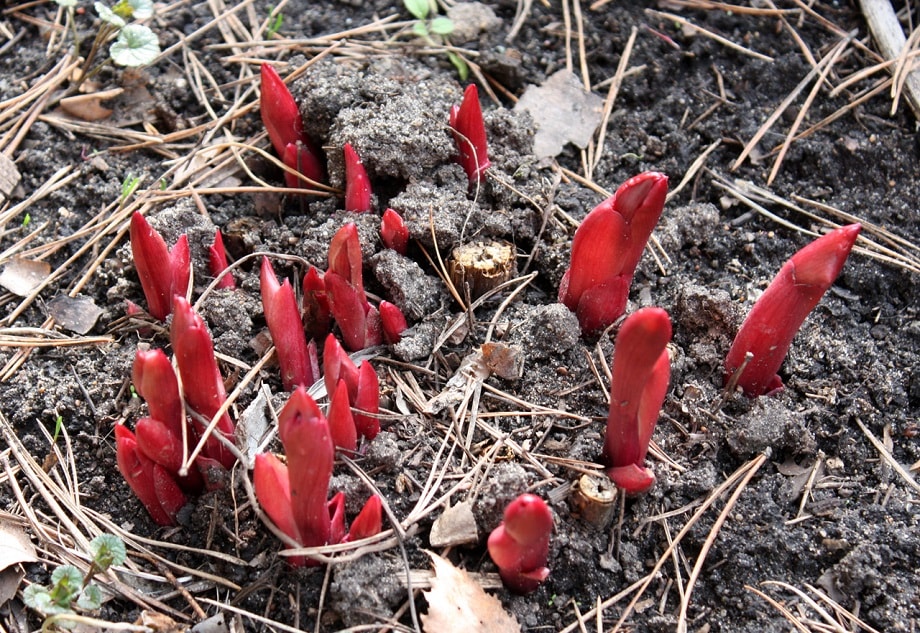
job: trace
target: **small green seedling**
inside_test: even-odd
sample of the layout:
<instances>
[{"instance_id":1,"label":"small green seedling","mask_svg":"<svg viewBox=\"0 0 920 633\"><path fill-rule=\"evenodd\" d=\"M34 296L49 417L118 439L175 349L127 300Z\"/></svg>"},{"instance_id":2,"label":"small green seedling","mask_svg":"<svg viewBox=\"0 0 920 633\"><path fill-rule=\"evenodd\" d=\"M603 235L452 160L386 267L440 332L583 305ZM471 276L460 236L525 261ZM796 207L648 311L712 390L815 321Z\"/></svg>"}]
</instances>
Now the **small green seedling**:
<instances>
[{"instance_id":1,"label":"small green seedling","mask_svg":"<svg viewBox=\"0 0 920 633\"><path fill-rule=\"evenodd\" d=\"M275 10L274 6L270 5L268 6L269 14L269 18L271 21L266 30L266 39L269 39L275 36L280 30L282 26L284 17L282 13L279 12L272 17L272 14Z\"/></svg>"},{"instance_id":2,"label":"small green seedling","mask_svg":"<svg viewBox=\"0 0 920 633\"><path fill-rule=\"evenodd\" d=\"M95 64L101 47L110 42L109 53L111 61L120 66L137 67L146 65L154 61L160 52L158 37L148 26L128 21L150 18L153 14L153 0L119 0L111 7L101 2L95 2L94 9L102 23L94 37L90 51L86 55L82 70L83 80L97 73L105 63ZM77 0L56 0L57 4L66 10L68 24L73 36L75 50L80 50L80 35L75 21Z\"/></svg>"},{"instance_id":3,"label":"small green seedling","mask_svg":"<svg viewBox=\"0 0 920 633\"><path fill-rule=\"evenodd\" d=\"M137 189L140 185L143 179L143 176L137 177L129 173L122 182L121 189L121 193L118 204L123 205L127 200Z\"/></svg>"},{"instance_id":4,"label":"small green seedling","mask_svg":"<svg viewBox=\"0 0 920 633\"><path fill-rule=\"evenodd\" d=\"M31 221L31 216L27 211L22 222L22 228L24 229L28 227L30 225Z\"/></svg>"},{"instance_id":5,"label":"small green seedling","mask_svg":"<svg viewBox=\"0 0 920 633\"><path fill-rule=\"evenodd\" d=\"M430 45L437 46L444 46L449 44L447 37L454 31L454 25L451 19L445 16L437 15L437 6L433 0L403 0L404 6L417 20L412 27L413 33ZM446 50L445 53L450 61L457 71L461 80L466 80L469 74L469 66L461 56L452 50Z\"/></svg>"},{"instance_id":6,"label":"small green seedling","mask_svg":"<svg viewBox=\"0 0 920 633\"><path fill-rule=\"evenodd\" d=\"M56 568L51 575L51 584L47 586L36 584L30 585L23 590L23 600L27 606L46 616L74 613L78 609L82 611L94 611L101 607L103 597L100 587L91 581L94 576L107 570L113 566L122 564L126 558L126 550L124 542L118 537L110 534L102 534L90 541L90 552L92 559L86 576L74 565L64 565Z\"/></svg>"},{"instance_id":7,"label":"small green seedling","mask_svg":"<svg viewBox=\"0 0 920 633\"><path fill-rule=\"evenodd\" d=\"M61 414L56 417L54 431L52 439L52 443L56 444L61 431L63 427L63 418Z\"/></svg>"}]
</instances>

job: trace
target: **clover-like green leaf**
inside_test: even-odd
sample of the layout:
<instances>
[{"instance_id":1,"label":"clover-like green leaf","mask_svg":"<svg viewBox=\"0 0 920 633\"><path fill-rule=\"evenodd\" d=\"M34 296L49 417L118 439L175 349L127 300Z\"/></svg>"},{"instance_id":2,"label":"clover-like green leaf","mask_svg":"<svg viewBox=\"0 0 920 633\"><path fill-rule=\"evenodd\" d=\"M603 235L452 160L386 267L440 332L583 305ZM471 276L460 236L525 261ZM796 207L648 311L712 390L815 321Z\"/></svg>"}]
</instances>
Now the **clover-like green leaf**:
<instances>
[{"instance_id":1,"label":"clover-like green leaf","mask_svg":"<svg viewBox=\"0 0 920 633\"><path fill-rule=\"evenodd\" d=\"M430 10L430 5L428 0L403 0L405 8L416 18L423 21L427 16Z\"/></svg>"},{"instance_id":2,"label":"clover-like green leaf","mask_svg":"<svg viewBox=\"0 0 920 633\"><path fill-rule=\"evenodd\" d=\"M90 583L82 591L77 601L77 606L81 609L89 611L93 611L99 609L102 604L102 593L100 587L94 583Z\"/></svg>"},{"instance_id":3,"label":"clover-like green leaf","mask_svg":"<svg viewBox=\"0 0 920 633\"><path fill-rule=\"evenodd\" d=\"M123 66L134 67L145 65L153 61L161 52L156 34L147 26L136 24L132 24L125 27L119 32L118 37L110 48L110 55L115 63Z\"/></svg>"},{"instance_id":4,"label":"clover-like green leaf","mask_svg":"<svg viewBox=\"0 0 920 633\"><path fill-rule=\"evenodd\" d=\"M123 540L117 536L110 534L100 534L90 542L90 552L96 565L100 571L104 571L114 565L120 565L126 560L126 548Z\"/></svg>"},{"instance_id":5,"label":"clover-like green leaf","mask_svg":"<svg viewBox=\"0 0 920 633\"><path fill-rule=\"evenodd\" d=\"M152 17L154 12L154 6L152 0L127 0L133 11L133 17L136 19L144 19Z\"/></svg>"},{"instance_id":6,"label":"clover-like green leaf","mask_svg":"<svg viewBox=\"0 0 920 633\"><path fill-rule=\"evenodd\" d=\"M48 614L54 606L51 596L47 588L38 584L34 583L24 588L22 594L24 603L29 607L43 614Z\"/></svg>"},{"instance_id":7,"label":"clover-like green leaf","mask_svg":"<svg viewBox=\"0 0 920 633\"><path fill-rule=\"evenodd\" d=\"M110 8L101 2L95 2L94 7L96 12L103 21L112 25L119 29L124 27L126 23L124 19L118 15Z\"/></svg>"},{"instance_id":8,"label":"clover-like green leaf","mask_svg":"<svg viewBox=\"0 0 920 633\"><path fill-rule=\"evenodd\" d=\"M429 33L425 21L417 21L412 25L412 29L414 33L418 36L423 38L427 37Z\"/></svg>"},{"instance_id":9,"label":"clover-like green leaf","mask_svg":"<svg viewBox=\"0 0 920 633\"><path fill-rule=\"evenodd\" d=\"M453 32L454 28L453 21L449 18L442 16L431 19L430 28L433 33L440 35L448 35Z\"/></svg>"}]
</instances>

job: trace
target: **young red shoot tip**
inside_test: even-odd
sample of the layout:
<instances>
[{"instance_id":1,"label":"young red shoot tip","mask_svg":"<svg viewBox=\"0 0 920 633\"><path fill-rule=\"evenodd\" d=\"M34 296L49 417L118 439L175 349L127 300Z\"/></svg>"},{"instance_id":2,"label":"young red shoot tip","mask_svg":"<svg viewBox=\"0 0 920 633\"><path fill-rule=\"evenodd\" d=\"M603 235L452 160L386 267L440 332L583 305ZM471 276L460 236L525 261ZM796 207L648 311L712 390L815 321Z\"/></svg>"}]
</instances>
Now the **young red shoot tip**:
<instances>
[{"instance_id":1,"label":"young red shoot tip","mask_svg":"<svg viewBox=\"0 0 920 633\"><path fill-rule=\"evenodd\" d=\"M263 309L281 369L283 385L286 390L290 390L299 385L309 387L315 381L301 318L300 310L289 281L285 279L283 283L279 284L268 258L263 256L260 275L261 293Z\"/></svg>"},{"instance_id":2,"label":"young red shoot tip","mask_svg":"<svg viewBox=\"0 0 920 633\"><path fill-rule=\"evenodd\" d=\"M226 252L220 230L218 229L215 233L214 243L209 247L209 270L212 276L221 278L217 284L217 288L228 289L234 289L236 286L235 280L231 272L227 272L228 264Z\"/></svg>"},{"instance_id":3,"label":"young red shoot tip","mask_svg":"<svg viewBox=\"0 0 920 633\"><path fill-rule=\"evenodd\" d=\"M459 154L458 161L467 174L471 188L482 181L484 172L491 166L488 156L486 132L481 108L478 97L478 90L475 84L470 84L465 90L463 99L460 105L452 107L449 114L449 123Z\"/></svg>"},{"instance_id":4,"label":"young red shoot tip","mask_svg":"<svg viewBox=\"0 0 920 633\"><path fill-rule=\"evenodd\" d=\"M362 509L352 522L349 532L344 538L342 542L351 542L370 537L380 533L382 528L382 502L379 496L373 494L366 502Z\"/></svg>"},{"instance_id":5,"label":"young red shoot tip","mask_svg":"<svg viewBox=\"0 0 920 633\"><path fill-rule=\"evenodd\" d=\"M734 379L748 397L756 397L783 389L783 383L777 373L799 328L838 276L861 230L861 224L852 224L837 229L817 239L797 252L785 263L769 286L757 301L739 331L726 358L725 367L725 384ZM741 375L734 376L740 369ZM744 364L749 353L750 359Z\"/></svg>"},{"instance_id":6,"label":"young red shoot tip","mask_svg":"<svg viewBox=\"0 0 920 633\"><path fill-rule=\"evenodd\" d=\"M188 290L190 275L190 256L187 235L180 236L173 248L168 249L162 237L138 211L132 215L130 227L130 239L133 257L142 289L147 300L150 314L159 320L164 321L171 311L174 295L185 295Z\"/></svg>"},{"instance_id":7,"label":"young red shoot tip","mask_svg":"<svg viewBox=\"0 0 920 633\"><path fill-rule=\"evenodd\" d=\"M372 192L369 178L366 170L357 153L350 143L346 143L343 148L345 169L345 210L349 212L364 213L371 210L371 196Z\"/></svg>"},{"instance_id":8,"label":"young red shoot tip","mask_svg":"<svg viewBox=\"0 0 920 633\"><path fill-rule=\"evenodd\" d=\"M179 511L186 505L186 497L172 477L159 465L142 453L138 447L137 440L134 434L122 424L117 424L115 428L116 448L116 461L120 472L135 494L145 507L155 522L162 526L176 525Z\"/></svg>"},{"instance_id":9,"label":"young red shoot tip","mask_svg":"<svg viewBox=\"0 0 920 633\"><path fill-rule=\"evenodd\" d=\"M503 523L493 530L488 539L488 551L499 570L503 583L514 593L525 594L534 591L548 576L550 570L546 567L549 550L549 541L553 526L553 519L550 509L540 497L532 494L522 494L510 503L505 511Z\"/></svg>"},{"instance_id":10,"label":"young red shoot tip","mask_svg":"<svg viewBox=\"0 0 920 633\"><path fill-rule=\"evenodd\" d=\"M386 301L381 301L379 307L380 318L384 341L390 345L394 345L400 342L402 333L407 329L408 325L405 317L401 310L396 305Z\"/></svg>"},{"instance_id":11,"label":"young red shoot tip","mask_svg":"<svg viewBox=\"0 0 920 633\"><path fill-rule=\"evenodd\" d=\"M667 391L670 374L670 360L666 347L671 338L672 328L667 312L659 308L643 308L629 316L624 322L615 339L610 399L604 454L611 480L628 494L641 494L655 482L654 473L644 464L650 440Z\"/></svg>"},{"instance_id":12,"label":"young red shoot tip","mask_svg":"<svg viewBox=\"0 0 920 633\"><path fill-rule=\"evenodd\" d=\"M260 107L261 117L273 146L279 155L283 155L287 146L303 140L303 125L300 110L289 90L275 69L268 64L261 64Z\"/></svg>"},{"instance_id":13,"label":"young red shoot tip","mask_svg":"<svg viewBox=\"0 0 920 633\"><path fill-rule=\"evenodd\" d=\"M662 212L667 192L668 176L657 172L645 172L626 181L614 194L589 213L576 231L573 241L570 267L565 274L559 288L559 300L577 315L583 333L589 334L607 327L624 313L632 278L646 244Z\"/></svg>"},{"instance_id":14,"label":"young red shoot tip","mask_svg":"<svg viewBox=\"0 0 920 633\"><path fill-rule=\"evenodd\" d=\"M289 90L274 68L267 64L262 64L261 71L260 106L262 119L274 149L285 165L294 169L311 180L321 183L325 178L325 172L319 152L315 149L304 132L302 117L299 108ZM310 186L304 180L286 173L286 184L290 187Z\"/></svg>"},{"instance_id":15,"label":"young red shoot tip","mask_svg":"<svg viewBox=\"0 0 920 633\"><path fill-rule=\"evenodd\" d=\"M136 391L147 403L150 416L168 426L176 435L181 437L182 407L177 379L172 364L161 349L137 349L132 371L132 381Z\"/></svg>"},{"instance_id":16,"label":"young red shoot tip","mask_svg":"<svg viewBox=\"0 0 920 633\"><path fill-rule=\"evenodd\" d=\"M323 276L316 267L311 265L303 279L302 286L303 293L302 310L306 338L312 342L322 340L330 332L332 319ZM316 371L315 376L320 375Z\"/></svg>"},{"instance_id":17,"label":"young red shoot tip","mask_svg":"<svg viewBox=\"0 0 920 633\"><path fill-rule=\"evenodd\" d=\"M405 255L408 248L409 232L401 216L391 208L387 208L383 214L381 222L381 237L383 242L386 247L399 253Z\"/></svg>"},{"instance_id":18,"label":"young red shoot tip","mask_svg":"<svg viewBox=\"0 0 920 633\"><path fill-rule=\"evenodd\" d=\"M303 387L298 387L291 395L288 402L279 414L279 431L287 458L293 517L301 538L300 543L307 547L324 545L330 542L331 524L327 504L328 485L332 474L335 450L328 423L313 399L307 394Z\"/></svg>"},{"instance_id":19,"label":"young red shoot tip","mask_svg":"<svg viewBox=\"0 0 920 633\"><path fill-rule=\"evenodd\" d=\"M174 301L173 318L170 328L170 337L186 401L189 407L207 420L213 418L226 400L226 394L214 353L211 336L203 320L183 297L177 296ZM212 434L205 447L204 454L218 461L226 468L231 468L235 462L233 454ZM229 440L233 441L234 425L228 414L224 413L219 419L215 431Z\"/></svg>"},{"instance_id":20,"label":"young red shoot tip","mask_svg":"<svg viewBox=\"0 0 920 633\"><path fill-rule=\"evenodd\" d=\"M348 392L348 386L344 380L339 379L335 389L330 396L330 403L327 417L334 445L338 448L353 454L357 448L357 433Z\"/></svg>"}]
</instances>

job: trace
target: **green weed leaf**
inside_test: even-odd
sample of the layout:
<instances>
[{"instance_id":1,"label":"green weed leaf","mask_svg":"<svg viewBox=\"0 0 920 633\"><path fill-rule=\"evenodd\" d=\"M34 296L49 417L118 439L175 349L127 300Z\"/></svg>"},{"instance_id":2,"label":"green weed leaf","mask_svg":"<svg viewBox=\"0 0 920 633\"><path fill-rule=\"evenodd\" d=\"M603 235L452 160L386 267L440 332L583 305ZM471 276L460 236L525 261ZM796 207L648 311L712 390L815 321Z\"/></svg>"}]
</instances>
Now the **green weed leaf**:
<instances>
[{"instance_id":1,"label":"green weed leaf","mask_svg":"<svg viewBox=\"0 0 920 633\"><path fill-rule=\"evenodd\" d=\"M103 21L112 25L120 29L126 26L125 20L108 7L101 2L95 2L94 7L96 12Z\"/></svg>"},{"instance_id":2,"label":"green weed leaf","mask_svg":"<svg viewBox=\"0 0 920 633\"><path fill-rule=\"evenodd\" d=\"M464 81L468 78L470 70L468 65L463 58L453 51L446 51L446 54L457 72L460 80Z\"/></svg>"},{"instance_id":3,"label":"green weed leaf","mask_svg":"<svg viewBox=\"0 0 920 633\"><path fill-rule=\"evenodd\" d=\"M102 593L98 585L91 583L85 587L77 601L77 606L81 609L89 611L93 611L99 609L102 604Z\"/></svg>"},{"instance_id":4,"label":"green weed leaf","mask_svg":"<svg viewBox=\"0 0 920 633\"><path fill-rule=\"evenodd\" d=\"M154 12L154 8L152 0L126 0L132 9L134 19L144 19L152 17Z\"/></svg>"},{"instance_id":5,"label":"green weed leaf","mask_svg":"<svg viewBox=\"0 0 920 633\"><path fill-rule=\"evenodd\" d=\"M426 19L430 9L429 0L403 0L404 5L409 12L416 18L420 20Z\"/></svg>"},{"instance_id":6,"label":"green weed leaf","mask_svg":"<svg viewBox=\"0 0 920 633\"><path fill-rule=\"evenodd\" d=\"M424 21L420 21L413 23L412 29L415 34L420 37L425 38L428 36L428 30Z\"/></svg>"},{"instance_id":7,"label":"green weed leaf","mask_svg":"<svg viewBox=\"0 0 920 633\"><path fill-rule=\"evenodd\" d=\"M430 23L430 28L433 33L440 35L448 35L454 31L454 25L452 20L443 16L435 17Z\"/></svg>"},{"instance_id":8,"label":"green weed leaf","mask_svg":"<svg viewBox=\"0 0 920 633\"><path fill-rule=\"evenodd\" d=\"M53 612L55 607L50 594L47 588L41 585L36 584L32 584L23 589L22 593L24 603L30 608L43 614L49 614Z\"/></svg>"},{"instance_id":9,"label":"green weed leaf","mask_svg":"<svg viewBox=\"0 0 920 633\"><path fill-rule=\"evenodd\" d=\"M118 37L109 49L114 63L124 66L133 67L142 66L151 62L159 55L160 49L157 37L149 27L142 25L132 24L124 27L119 33Z\"/></svg>"},{"instance_id":10,"label":"green weed leaf","mask_svg":"<svg viewBox=\"0 0 920 633\"><path fill-rule=\"evenodd\" d=\"M126 548L124 542L117 536L110 534L101 534L90 541L90 552L96 565L100 571L104 571L108 569L112 566L122 564L126 558Z\"/></svg>"}]
</instances>

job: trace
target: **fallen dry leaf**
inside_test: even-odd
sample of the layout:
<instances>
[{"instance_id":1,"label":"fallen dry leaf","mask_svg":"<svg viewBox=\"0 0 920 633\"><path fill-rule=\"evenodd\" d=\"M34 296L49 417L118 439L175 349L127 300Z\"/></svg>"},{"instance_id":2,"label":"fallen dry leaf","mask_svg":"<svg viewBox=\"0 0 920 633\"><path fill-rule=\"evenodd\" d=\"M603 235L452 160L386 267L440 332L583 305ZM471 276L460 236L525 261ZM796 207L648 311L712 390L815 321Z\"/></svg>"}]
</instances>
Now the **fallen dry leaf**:
<instances>
[{"instance_id":1,"label":"fallen dry leaf","mask_svg":"<svg viewBox=\"0 0 920 633\"><path fill-rule=\"evenodd\" d=\"M463 501L452 507L447 508L434 522L430 531L429 540L432 546L438 548L475 543L479 540L477 525L472 510L472 504L468 501Z\"/></svg>"},{"instance_id":2,"label":"fallen dry leaf","mask_svg":"<svg viewBox=\"0 0 920 633\"><path fill-rule=\"evenodd\" d=\"M603 106L603 99L594 93L586 92L584 87L575 75L568 70L562 69L551 76L540 86L529 86L515 106L516 111L524 110L530 113L538 128L534 138L534 154L540 158L553 157L561 153L565 144L569 141L584 150L602 120Z\"/></svg>"},{"instance_id":3,"label":"fallen dry leaf","mask_svg":"<svg viewBox=\"0 0 920 633\"><path fill-rule=\"evenodd\" d=\"M68 115L87 121L97 121L106 119L112 114L112 110L103 106L103 101L117 97L124 91L120 87L110 90L85 94L76 95L62 99L60 103L61 109Z\"/></svg>"},{"instance_id":4,"label":"fallen dry leaf","mask_svg":"<svg viewBox=\"0 0 920 633\"><path fill-rule=\"evenodd\" d=\"M24 576L24 572L18 563L38 561L35 549L30 540L29 536L19 526L8 520L0 518L0 607L15 596Z\"/></svg>"},{"instance_id":5,"label":"fallen dry leaf","mask_svg":"<svg viewBox=\"0 0 920 633\"><path fill-rule=\"evenodd\" d=\"M91 297L81 295L73 298L66 295L58 295L48 305L48 314L55 319L56 323L66 329L82 335L90 331L96 323L103 310L97 306Z\"/></svg>"},{"instance_id":6,"label":"fallen dry leaf","mask_svg":"<svg viewBox=\"0 0 920 633\"><path fill-rule=\"evenodd\" d=\"M26 297L46 279L51 271L50 264L44 261L21 258L13 258L4 268L0 276L0 285L16 295L22 297Z\"/></svg>"},{"instance_id":7,"label":"fallen dry leaf","mask_svg":"<svg viewBox=\"0 0 920 633\"><path fill-rule=\"evenodd\" d=\"M485 592L464 570L454 567L450 562L431 552L427 552L432 558L435 575L431 580L431 590L423 593L429 604L428 613L421 616L423 627L426 633L468 633L472 631L479 633L520 633L520 626L514 617L504 611L499 600Z\"/></svg>"}]
</instances>

